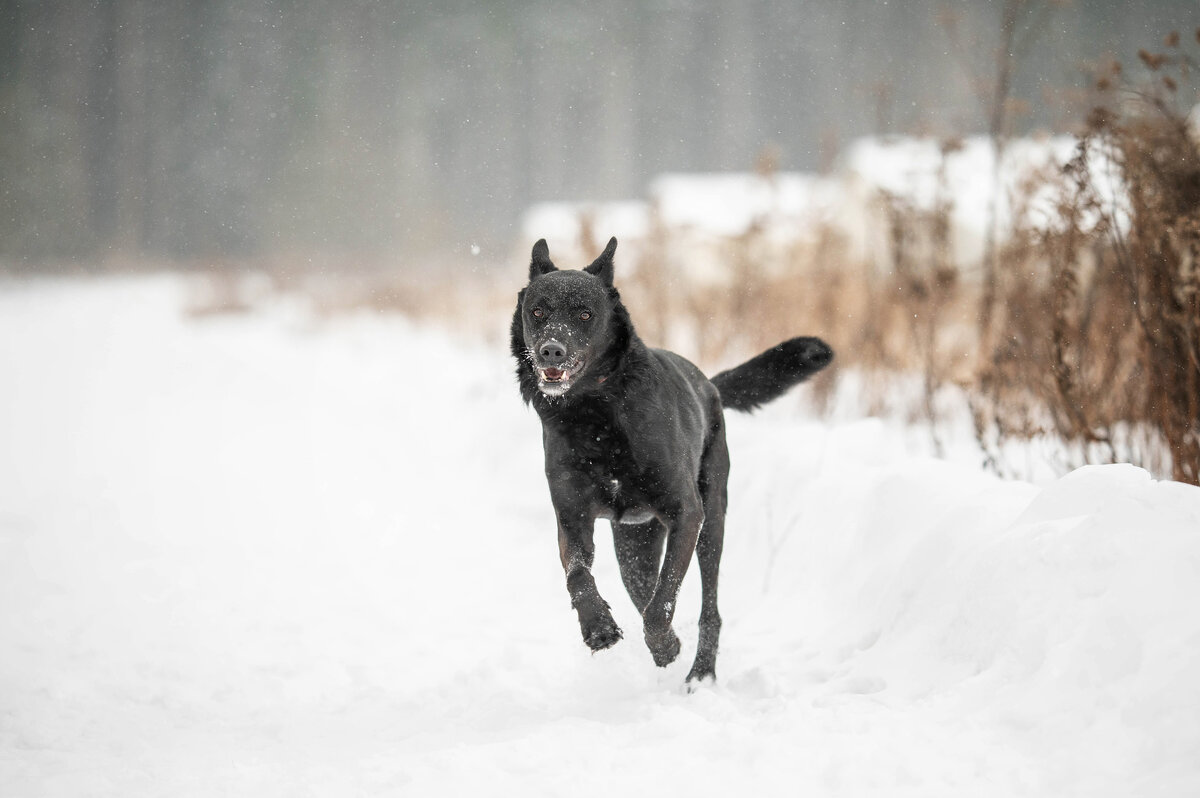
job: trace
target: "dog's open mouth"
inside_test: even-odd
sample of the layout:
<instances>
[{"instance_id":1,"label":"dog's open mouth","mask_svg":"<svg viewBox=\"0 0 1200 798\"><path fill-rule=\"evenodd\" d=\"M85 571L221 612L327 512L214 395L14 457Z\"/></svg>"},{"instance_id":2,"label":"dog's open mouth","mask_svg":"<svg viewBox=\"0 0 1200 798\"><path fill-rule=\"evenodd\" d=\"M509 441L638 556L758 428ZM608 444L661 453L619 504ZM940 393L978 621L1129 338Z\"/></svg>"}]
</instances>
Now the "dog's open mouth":
<instances>
[{"instance_id":1,"label":"dog's open mouth","mask_svg":"<svg viewBox=\"0 0 1200 798\"><path fill-rule=\"evenodd\" d=\"M539 387L542 392L548 395L555 396L560 395L570 388L571 381L582 368L582 363L577 362L563 367L546 367L535 369L539 379Z\"/></svg>"}]
</instances>

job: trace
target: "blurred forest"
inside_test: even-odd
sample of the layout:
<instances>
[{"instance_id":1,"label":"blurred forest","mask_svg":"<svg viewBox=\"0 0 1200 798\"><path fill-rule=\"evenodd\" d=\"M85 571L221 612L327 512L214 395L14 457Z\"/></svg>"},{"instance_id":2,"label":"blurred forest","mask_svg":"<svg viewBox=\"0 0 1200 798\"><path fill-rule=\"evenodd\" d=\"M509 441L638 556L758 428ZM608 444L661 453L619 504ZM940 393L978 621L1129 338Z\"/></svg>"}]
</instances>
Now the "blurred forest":
<instances>
[{"instance_id":1,"label":"blurred forest","mask_svg":"<svg viewBox=\"0 0 1200 798\"><path fill-rule=\"evenodd\" d=\"M653 0L585 4L516 0L486 2L191 0L0 1L0 269L139 259L241 258L288 252L356 252L411 257L481 248L499 262L514 242L518 216L532 201L639 197L647 181L662 171L750 169L761 152L774 152L780 169L820 170L852 136L887 132L947 135L989 130L989 85L1003 28L999 1L751 0L740 2ZM1008 133L1069 129L1086 117L1088 64L1157 44L1166 30L1196 21L1195 0L1077 0L1072 3L1032 3L1014 30Z\"/></svg>"}]
</instances>

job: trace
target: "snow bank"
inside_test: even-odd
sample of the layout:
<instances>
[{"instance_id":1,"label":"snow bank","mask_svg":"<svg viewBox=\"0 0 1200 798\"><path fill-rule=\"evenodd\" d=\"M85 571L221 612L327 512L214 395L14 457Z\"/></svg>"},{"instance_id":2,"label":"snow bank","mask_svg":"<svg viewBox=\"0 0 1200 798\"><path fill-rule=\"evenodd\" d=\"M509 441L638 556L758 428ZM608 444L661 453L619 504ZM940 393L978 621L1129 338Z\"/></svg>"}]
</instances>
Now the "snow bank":
<instances>
[{"instance_id":1,"label":"snow bank","mask_svg":"<svg viewBox=\"0 0 1200 798\"><path fill-rule=\"evenodd\" d=\"M834 182L811 174L784 172L766 176L750 173L669 173L657 177L648 188L652 206L657 209L662 224L669 229L700 232L711 236L734 237L743 235L757 226L782 235L790 226L789 235L795 235L798 230L810 229L827 220L832 206L837 200L838 190Z\"/></svg>"},{"instance_id":2,"label":"snow bank","mask_svg":"<svg viewBox=\"0 0 1200 798\"><path fill-rule=\"evenodd\" d=\"M829 231L840 235L849 263L864 262L882 270L891 268L892 234L887 202L891 201L926 219L943 207L947 208L952 262L972 275L982 259L984 243L995 205L995 232L999 243L1008 240L1018 222L1052 229L1061 223L1059 209L1066 187L1054 179L1076 153L1080 140L1069 136L1012 139L1007 143L998 170L992 141L984 136L968 137L950 147L938 139L889 136L852 140L827 177L786 171L768 176L751 173L668 173L656 177L647 188L648 202L574 203L538 203L525 213L521 227L526 241L547 237L553 249L590 259L595 253L578 252L582 218L592 219L594 236L601 241L613 234L635 249L656 228L669 238L673 256L687 264L688 276L716 285L731 279L729 254L722 247L753 232L771 255L762 258L765 265L793 262L787 252L812 245ZM1127 223L1119 171L1102 146L1095 145L1088 151L1095 190L1119 224ZM928 238L930 224L908 220L916 238ZM1099 220L1084 219L1085 229Z\"/></svg>"},{"instance_id":3,"label":"snow bank","mask_svg":"<svg viewBox=\"0 0 1200 798\"><path fill-rule=\"evenodd\" d=\"M759 555L772 573L764 617L786 617L811 640L821 640L807 663L778 657L770 667L819 683L819 701L842 703L849 692L870 695L881 711L905 708L940 726L990 736L1020 777L1000 793L1026 789L1036 794L1190 794L1197 784L1197 768L1188 755L1200 739L1200 686L1190 675L1200 658L1200 614L1195 610L1200 569L1200 488L1154 480L1133 466L1086 467L1042 488L991 480L941 461L893 461L863 466L853 446L875 447L883 431L866 421L859 430L831 430L826 456L784 516L778 507L758 512L750 525L761 530L773 519L786 543L770 557L771 542L760 543ZM741 506L769 507L805 465L795 459L742 494ZM849 457L838 438L848 435Z\"/></svg>"},{"instance_id":4,"label":"snow bank","mask_svg":"<svg viewBox=\"0 0 1200 798\"><path fill-rule=\"evenodd\" d=\"M787 400L754 417L731 417L731 509L722 580L724 626L719 685L689 696L680 690L695 643L699 580L690 574L677 618L685 656L659 671L638 639L636 613L622 594L606 530L598 529L597 579L628 639L594 657L581 644L560 574L535 417L519 403L506 354L400 321L366 316L319 324L295 307L191 323L180 318L188 286L173 277L80 283L44 282L0 285L0 504L0 781L6 795L113 795L605 795L661 790L694 795L1194 795L1200 782L1200 489L1154 480L1131 466L1086 468L1044 485L999 481L966 462L914 457L906 431L872 419L818 425Z\"/></svg>"},{"instance_id":5,"label":"snow bank","mask_svg":"<svg viewBox=\"0 0 1200 798\"><path fill-rule=\"evenodd\" d=\"M650 230L649 209L645 202L637 200L599 202L545 202L533 204L523 215L521 224L522 238L518 260L528 257L528 248L539 239L546 239L555 258L560 259L564 266L569 263L588 263L598 255L609 238L615 235L621 242L624 251L626 242L634 242L646 238ZM589 227L598 247L594 252L582 252L581 245L585 226Z\"/></svg>"},{"instance_id":6,"label":"snow bank","mask_svg":"<svg viewBox=\"0 0 1200 798\"><path fill-rule=\"evenodd\" d=\"M851 241L868 243L868 258L885 250L886 227L877 206L881 194L891 195L918 212L933 213L941 203L949 203L953 262L961 266L972 266L981 262L985 238L995 202L995 230L999 243L1007 240L1018 222L1053 228L1060 222L1059 203L1068 198L1052 179L1076 154L1080 141L1072 135L1008 140L997 170L995 148L990 138L973 135L944 150L939 140L901 137L865 138L853 142L840 160L838 172L845 187L847 212L838 215ZM1119 200L1120 173L1101 147L1093 146L1088 151L1096 189L1114 212Z\"/></svg>"},{"instance_id":7,"label":"snow bank","mask_svg":"<svg viewBox=\"0 0 1200 798\"><path fill-rule=\"evenodd\" d=\"M874 189L905 198L920 210L933 212L943 192L948 194L954 205L952 217L958 225L973 229L982 236L994 192L995 149L988 137L974 136L966 138L944 151L939 140L900 137L866 138L853 141L841 160L840 170L851 180L864 182ZM1003 228L1011 224L1011 210L1005 200L1018 193L1023 182L1048 168L1061 168L1075 153L1079 141L1068 135L1040 139L1014 139L1007 144L999 172L1001 197L999 225ZM944 169L945 186L939 185L939 173Z\"/></svg>"}]
</instances>

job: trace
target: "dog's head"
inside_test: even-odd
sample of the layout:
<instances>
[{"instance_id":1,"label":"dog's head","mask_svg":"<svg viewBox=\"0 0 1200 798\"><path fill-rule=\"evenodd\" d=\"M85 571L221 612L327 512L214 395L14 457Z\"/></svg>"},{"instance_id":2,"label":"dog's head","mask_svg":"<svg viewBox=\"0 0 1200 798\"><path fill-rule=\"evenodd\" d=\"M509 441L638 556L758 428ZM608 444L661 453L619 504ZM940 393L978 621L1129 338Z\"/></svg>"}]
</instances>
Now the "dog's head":
<instances>
[{"instance_id":1,"label":"dog's head","mask_svg":"<svg viewBox=\"0 0 1200 798\"><path fill-rule=\"evenodd\" d=\"M528 285L520 292L512 324L512 352L518 363L518 374L525 399L530 402L536 391L547 397L560 397L587 381L594 385L602 381L628 339L628 317L613 286L613 257L618 241L613 237L602 254L582 271L558 269L550 259L546 241L540 240L533 246Z\"/></svg>"}]
</instances>

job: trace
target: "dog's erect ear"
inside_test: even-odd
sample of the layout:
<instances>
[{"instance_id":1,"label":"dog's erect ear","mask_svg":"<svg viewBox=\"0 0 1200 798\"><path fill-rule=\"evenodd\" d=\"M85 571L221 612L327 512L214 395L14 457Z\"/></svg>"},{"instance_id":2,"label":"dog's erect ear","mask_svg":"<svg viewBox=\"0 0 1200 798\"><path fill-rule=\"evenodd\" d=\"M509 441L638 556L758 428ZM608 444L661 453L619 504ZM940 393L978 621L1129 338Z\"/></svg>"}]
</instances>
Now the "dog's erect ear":
<instances>
[{"instance_id":1,"label":"dog's erect ear","mask_svg":"<svg viewBox=\"0 0 1200 798\"><path fill-rule=\"evenodd\" d=\"M530 267L529 278L531 281L536 278L552 271L556 271L557 267L553 264L549 257L548 246L545 239L539 239L533 247Z\"/></svg>"},{"instance_id":2,"label":"dog's erect ear","mask_svg":"<svg viewBox=\"0 0 1200 798\"><path fill-rule=\"evenodd\" d=\"M591 264L585 268L585 271L600 278L606 286L613 286L614 276L613 256L617 246L617 239L612 237L602 254Z\"/></svg>"}]
</instances>

